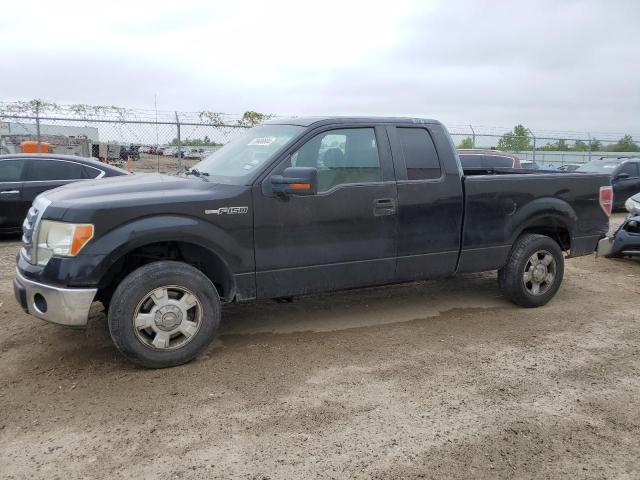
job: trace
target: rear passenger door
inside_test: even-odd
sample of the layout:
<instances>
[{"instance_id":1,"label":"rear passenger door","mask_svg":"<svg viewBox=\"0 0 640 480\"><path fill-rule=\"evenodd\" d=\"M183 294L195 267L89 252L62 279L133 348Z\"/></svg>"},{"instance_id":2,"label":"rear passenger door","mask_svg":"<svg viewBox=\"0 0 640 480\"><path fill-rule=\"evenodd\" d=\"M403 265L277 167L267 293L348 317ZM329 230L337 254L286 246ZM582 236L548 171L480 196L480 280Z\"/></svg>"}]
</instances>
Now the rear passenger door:
<instances>
[{"instance_id":1,"label":"rear passenger door","mask_svg":"<svg viewBox=\"0 0 640 480\"><path fill-rule=\"evenodd\" d=\"M440 126L424 125L388 127L397 180L398 202L398 241L397 280L402 281L432 278L449 275L455 272L460 246L463 198L461 177L455 153L448 137Z\"/></svg>"},{"instance_id":2,"label":"rear passenger door","mask_svg":"<svg viewBox=\"0 0 640 480\"><path fill-rule=\"evenodd\" d=\"M26 173L24 177L23 192L23 199L30 204L34 200L36 196L45 191L53 189L71 182L89 178L83 165L71 161L51 159L32 158L27 161Z\"/></svg>"}]
</instances>

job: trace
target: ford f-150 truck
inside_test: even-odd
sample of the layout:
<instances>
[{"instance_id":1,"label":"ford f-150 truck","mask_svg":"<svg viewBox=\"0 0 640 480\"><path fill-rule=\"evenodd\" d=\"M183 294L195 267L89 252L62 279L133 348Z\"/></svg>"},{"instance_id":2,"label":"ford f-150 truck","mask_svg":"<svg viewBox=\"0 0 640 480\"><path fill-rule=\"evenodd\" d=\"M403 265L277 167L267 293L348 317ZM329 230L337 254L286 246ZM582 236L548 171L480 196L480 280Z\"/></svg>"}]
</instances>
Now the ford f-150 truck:
<instances>
[{"instance_id":1,"label":"ford f-150 truck","mask_svg":"<svg viewBox=\"0 0 640 480\"><path fill-rule=\"evenodd\" d=\"M612 196L609 175L574 173L539 173L523 170L463 170L447 130L438 121L400 118L297 118L269 122L248 130L191 169L171 175L149 174L86 182L50 191L38 196L24 222L23 246L18 256L14 291L24 310L39 318L63 325L85 326L92 302L101 301L107 311L109 329L115 345L128 359L148 367L176 366L194 358L213 340L220 320L221 304L259 299L278 299L314 293L445 277L459 273L498 270L498 283L504 295L518 306L535 307L546 304L559 289L564 274L564 256L590 255L607 232Z\"/></svg>"}]
</instances>

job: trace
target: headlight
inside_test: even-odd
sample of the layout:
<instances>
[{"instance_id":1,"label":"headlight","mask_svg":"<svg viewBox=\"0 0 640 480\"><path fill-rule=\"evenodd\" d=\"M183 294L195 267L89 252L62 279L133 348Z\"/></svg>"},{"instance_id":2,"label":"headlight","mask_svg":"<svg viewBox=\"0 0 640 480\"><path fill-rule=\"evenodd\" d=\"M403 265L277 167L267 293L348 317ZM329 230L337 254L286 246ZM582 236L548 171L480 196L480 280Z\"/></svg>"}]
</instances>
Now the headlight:
<instances>
[{"instance_id":1,"label":"headlight","mask_svg":"<svg viewBox=\"0 0 640 480\"><path fill-rule=\"evenodd\" d=\"M76 255L92 238L94 233L94 226L90 224L76 224L46 220L42 220L38 229L38 232L35 251L35 263L38 265L46 265L53 255L72 257Z\"/></svg>"},{"instance_id":2,"label":"headlight","mask_svg":"<svg viewBox=\"0 0 640 480\"><path fill-rule=\"evenodd\" d=\"M632 198L631 197L627 199L625 203L625 207L629 212L633 214L640 215L640 202L636 201Z\"/></svg>"}]
</instances>

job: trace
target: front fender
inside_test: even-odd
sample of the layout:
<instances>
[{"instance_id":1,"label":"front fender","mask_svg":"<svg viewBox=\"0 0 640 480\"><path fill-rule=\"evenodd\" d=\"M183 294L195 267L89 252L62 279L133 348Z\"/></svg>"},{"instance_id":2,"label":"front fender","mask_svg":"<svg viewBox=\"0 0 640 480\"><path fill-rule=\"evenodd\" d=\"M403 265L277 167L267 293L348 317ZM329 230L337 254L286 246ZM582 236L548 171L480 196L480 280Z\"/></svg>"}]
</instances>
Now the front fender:
<instances>
[{"instance_id":1,"label":"front fender","mask_svg":"<svg viewBox=\"0 0 640 480\"><path fill-rule=\"evenodd\" d=\"M97 286L110 267L128 253L142 246L162 242L183 242L197 245L206 249L216 256L225 266L230 275L234 275L253 272L254 268L253 236L251 226L238 223L232 226L227 224L224 229L214 223L205 221L196 217L180 215L153 215L122 224L107 232L101 233L95 238L74 258L53 257L42 272L43 276L56 283L67 285Z\"/></svg>"}]
</instances>

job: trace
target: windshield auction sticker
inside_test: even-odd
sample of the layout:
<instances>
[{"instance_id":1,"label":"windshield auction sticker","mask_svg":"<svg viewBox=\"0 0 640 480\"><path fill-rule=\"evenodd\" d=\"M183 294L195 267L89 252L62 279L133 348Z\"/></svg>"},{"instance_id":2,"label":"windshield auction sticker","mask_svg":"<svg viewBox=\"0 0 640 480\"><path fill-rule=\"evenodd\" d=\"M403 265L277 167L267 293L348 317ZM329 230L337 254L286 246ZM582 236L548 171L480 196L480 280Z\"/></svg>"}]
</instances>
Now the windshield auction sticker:
<instances>
[{"instance_id":1,"label":"windshield auction sticker","mask_svg":"<svg viewBox=\"0 0 640 480\"><path fill-rule=\"evenodd\" d=\"M270 145L276 141L276 137L257 137L259 138L255 138L248 143L248 145L259 146L266 146Z\"/></svg>"}]
</instances>

